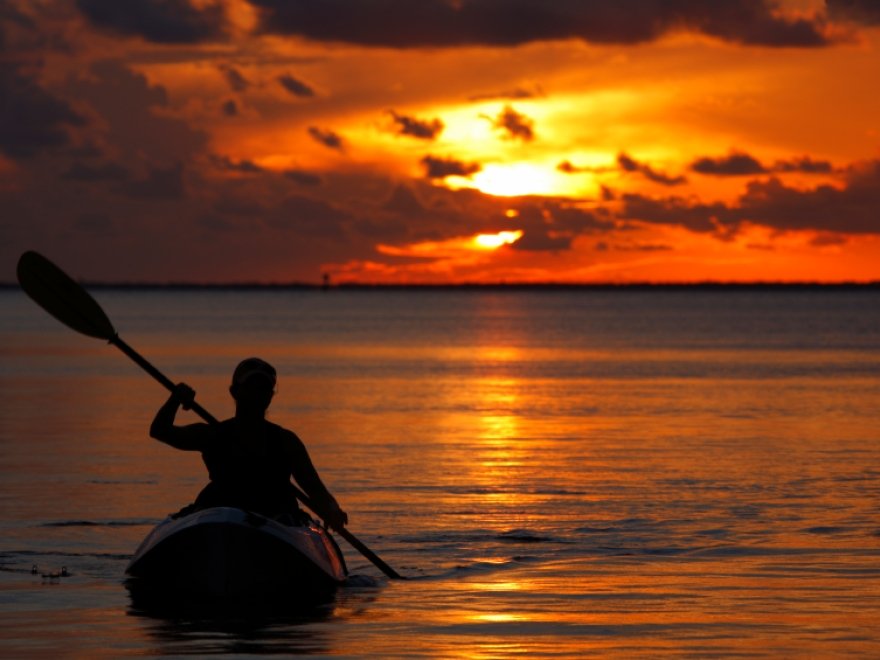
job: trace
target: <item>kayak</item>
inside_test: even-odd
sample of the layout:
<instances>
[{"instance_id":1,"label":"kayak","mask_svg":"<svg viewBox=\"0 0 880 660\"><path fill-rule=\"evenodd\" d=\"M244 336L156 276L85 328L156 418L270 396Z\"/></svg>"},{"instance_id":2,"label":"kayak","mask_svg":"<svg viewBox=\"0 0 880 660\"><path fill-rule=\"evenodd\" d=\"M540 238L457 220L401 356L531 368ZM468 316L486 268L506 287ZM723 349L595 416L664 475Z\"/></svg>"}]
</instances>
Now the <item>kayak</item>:
<instances>
[{"instance_id":1,"label":"kayak","mask_svg":"<svg viewBox=\"0 0 880 660\"><path fill-rule=\"evenodd\" d=\"M300 524L286 524L258 514L231 507L211 507L178 517L171 516L156 526L141 543L126 569L130 589L150 593L168 593L213 598L278 595L293 601L305 602L330 595L345 579L347 572L341 552L329 533L313 521Z\"/></svg>"}]
</instances>

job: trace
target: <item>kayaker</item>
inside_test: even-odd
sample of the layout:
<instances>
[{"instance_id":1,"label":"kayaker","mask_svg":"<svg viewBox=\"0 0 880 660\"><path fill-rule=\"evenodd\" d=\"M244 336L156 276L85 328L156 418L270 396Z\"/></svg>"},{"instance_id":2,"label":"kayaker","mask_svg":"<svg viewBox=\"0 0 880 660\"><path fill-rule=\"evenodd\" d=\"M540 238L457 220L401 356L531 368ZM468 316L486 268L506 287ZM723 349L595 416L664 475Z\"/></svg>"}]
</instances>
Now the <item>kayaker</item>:
<instances>
[{"instance_id":1,"label":"kayaker","mask_svg":"<svg viewBox=\"0 0 880 660\"><path fill-rule=\"evenodd\" d=\"M184 383L178 384L166 403L158 411L149 430L152 437L180 450L201 452L209 472L210 482L200 493L191 508L198 509L214 506L232 506L274 517L300 514L299 508L290 479L291 475L313 502L326 522L336 528L348 523L348 517L322 482L303 443L295 433L264 419L275 392L276 371L270 364L258 358L248 358L239 363L234 372L229 390L236 403L235 416L217 424L197 423L181 426L175 425L175 417L180 407L187 409L194 401L195 391Z\"/></svg>"}]
</instances>

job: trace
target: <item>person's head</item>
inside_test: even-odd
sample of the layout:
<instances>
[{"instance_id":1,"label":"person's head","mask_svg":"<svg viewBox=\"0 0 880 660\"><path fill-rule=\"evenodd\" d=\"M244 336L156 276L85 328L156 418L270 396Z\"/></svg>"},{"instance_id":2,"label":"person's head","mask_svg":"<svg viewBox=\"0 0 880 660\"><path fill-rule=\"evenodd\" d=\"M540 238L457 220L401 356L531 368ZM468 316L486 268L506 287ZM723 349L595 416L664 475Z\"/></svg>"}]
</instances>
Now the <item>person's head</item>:
<instances>
[{"instance_id":1,"label":"person's head","mask_svg":"<svg viewBox=\"0 0 880 660\"><path fill-rule=\"evenodd\" d=\"M240 408L261 412L265 412L273 397L276 384L276 371L270 364L259 358L253 357L246 359L239 363L233 373L230 389L231 394Z\"/></svg>"}]
</instances>

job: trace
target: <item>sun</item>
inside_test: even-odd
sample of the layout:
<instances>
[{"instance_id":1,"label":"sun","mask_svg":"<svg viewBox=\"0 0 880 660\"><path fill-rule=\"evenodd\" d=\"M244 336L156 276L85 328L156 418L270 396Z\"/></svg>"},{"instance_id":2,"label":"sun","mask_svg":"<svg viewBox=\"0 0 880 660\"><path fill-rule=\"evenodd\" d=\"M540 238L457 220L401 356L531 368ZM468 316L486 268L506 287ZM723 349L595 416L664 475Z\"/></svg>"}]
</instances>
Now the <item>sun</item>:
<instances>
[{"instance_id":1,"label":"sun","mask_svg":"<svg viewBox=\"0 0 880 660\"><path fill-rule=\"evenodd\" d=\"M511 231L502 231L496 234L480 234L474 237L473 241L480 249L493 250L505 245L512 244L519 240L523 235L523 231L519 230L513 230Z\"/></svg>"},{"instance_id":2,"label":"sun","mask_svg":"<svg viewBox=\"0 0 880 660\"><path fill-rule=\"evenodd\" d=\"M561 193L567 188L565 176L545 166L528 163L515 163L511 164L488 164L478 172L469 177L449 177L445 180L451 188L474 188L486 194L501 197L508 197L528 195L556 195Z\"/></svg>"}]
</instances>

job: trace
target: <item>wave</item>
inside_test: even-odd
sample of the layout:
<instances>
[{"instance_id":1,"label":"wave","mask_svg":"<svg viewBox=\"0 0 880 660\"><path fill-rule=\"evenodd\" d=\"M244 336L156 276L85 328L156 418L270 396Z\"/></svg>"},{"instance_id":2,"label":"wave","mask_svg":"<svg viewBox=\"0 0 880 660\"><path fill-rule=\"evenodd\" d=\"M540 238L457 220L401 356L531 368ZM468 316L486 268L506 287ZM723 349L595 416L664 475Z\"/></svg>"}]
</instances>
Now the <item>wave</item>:
<instances>
[{"instance_id":1,"label":"wave","mask_svg":"<svg viewBox=\"0 0 880 660\"><path fill-rule=\"evenodd\" d=\"M81 520L59 521L46 522L35 525L38 527L59 528L57 527L131 527L155 525L161 521L157 519L143 519L140 520L102 521Z\"/></svg>"}]
</instances>

